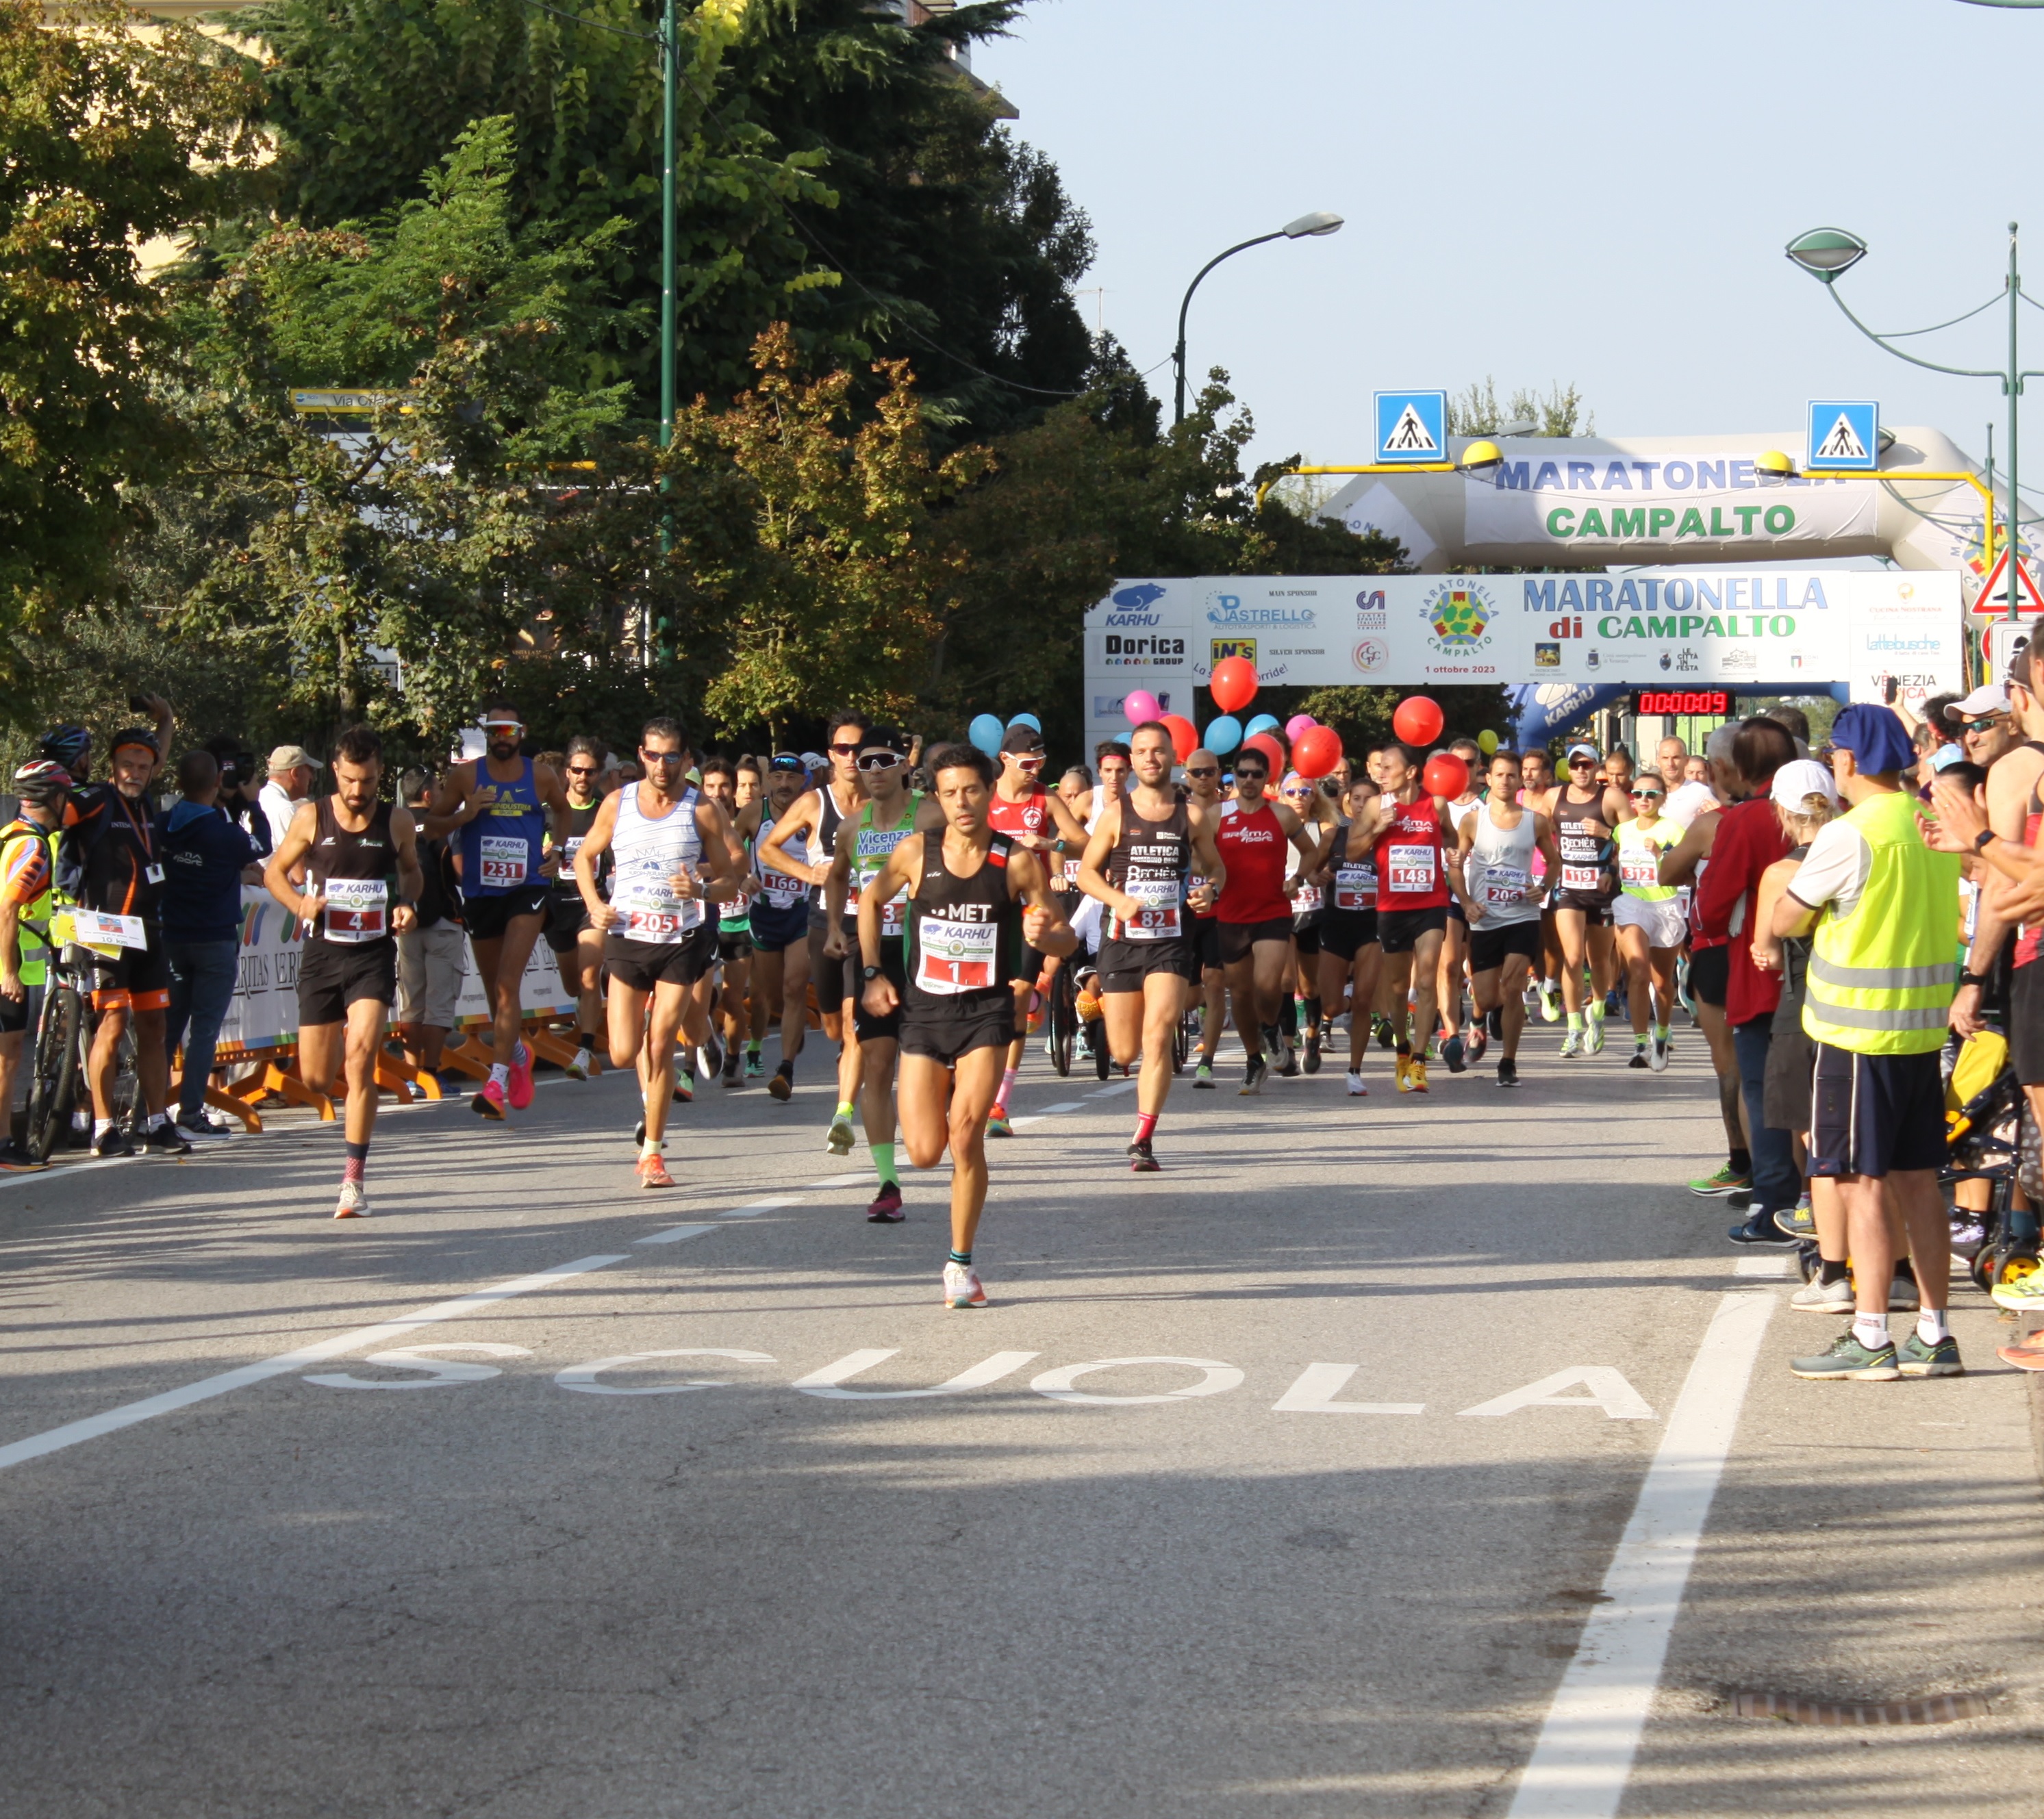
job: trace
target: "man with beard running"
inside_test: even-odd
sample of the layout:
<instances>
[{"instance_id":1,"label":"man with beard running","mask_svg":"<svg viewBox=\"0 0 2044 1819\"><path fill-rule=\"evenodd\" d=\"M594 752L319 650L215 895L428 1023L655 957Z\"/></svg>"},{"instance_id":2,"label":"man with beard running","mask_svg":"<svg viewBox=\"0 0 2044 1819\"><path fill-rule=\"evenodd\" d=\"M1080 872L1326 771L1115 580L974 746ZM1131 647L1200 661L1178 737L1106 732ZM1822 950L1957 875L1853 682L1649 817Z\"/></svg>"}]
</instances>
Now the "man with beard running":
<instances>
[{"instance_id":1,"label":"man with beard running","mask_svg":"<svg viewBox=\"0 0 2044 1819\"><path fill-rule=\"evenodd\" d=\"M1172 1083L1175 1035L1198 965L1187 911L1209 905L1226 884L1226 867L1213 841L1213 821L1197 802L1180 800L1170 778L1174 754L1170 731L1158 722L1145 722L1130 735L1135 787L1104 812L1086 843L1079 873L1079 887L1111 912L1100 944L1099 977L1110 1054L1124 1067L1141 1055L1137 1125L1128 1151L1133 1172L1156 1172L1152 1138ZM1201 877L1196 892L1186 888L1189 873Z\"/></svg>"},{"instance_id":2,"label":"man with beard running","mask_svg":"<svg viewBox=\"0 0 2044 1819\"><path fill-rule=\"evenodd\" d=\"M590 924L574 878L574 858L594 820L602 796L598 785L605 755L595 739L578 735L570 740L563 756L567 817L558 842L549 846L544 866L551 883L544 936L555 960L564 988L576 997L577 1050L564 1071L571 1079L587 1080L601 1019L601 934Z\"/></svg>"},{"instance_id":3,"label":"man with beard running","mask_svg":"<svg viewBox=\"0 0 2044 1819\"><path fill-rule=\"evenodd\" d=\"M334 751L332 796L297 805L282 842L267 862L263 881L273 897L299 922L305 932L298 980L299 1073L306 1087L324 1094L345 1077L344 1175L334 1218L369 1217L365 1168L378 1107L377 1061L382 1051L397 982L397 936L410 930L424 882L413 815L402 805L377 800L382 773L381 739L373 729L359 723L344 732ZM303 889L290 882L302 865Z\"/></svg>"},{"instance_id":4,"label":"man with beard running","mask_svg":"<svg viewBox=\"0 0 2044 1819\"><path fill-rule=\"evenodd\" d=\"M1487 773L1488 797L1460 823L1456 857L1470 927L1470 969L1478 1025L1493 1011L1500 1011L1501 1039L1496 1079L1500 1088L1520 1085L1516 1057L1527 1015L1523 992L1530 969L1539 963L1541 915L1533 862L1536 854L1543 856L1549 874L1558 872L1561 862L1552 827L1543 814L1521 802L1521 766L1518 753L1501 747L1490 757Z\"/></svg>"},{"instance_id":5,"label":"man with beard running","mask_svg":"<svg viewBox=\"0 0 2044 1819\"><path fill-rule=\"evenodd\" d=\"M1612 904L1619 893L1616 829L1631 814L1626 792L1595 779L1600 758L1594 745L1578 742L1567 750L1567 774L1534 805L1550 820L1562 856L1559 873L1552 873L1554 920L1561 957L1560 984L1568 1029L1560 1052L1564 1057L1600 1052L1605 1044L1605 994L1614 982ZM1586 961L1590 976L1587 988L1584 980Z\"/></svg>"},{"instance_id":6,"label":"man with beard running","mask_svg":"<svg viewBox=\"0 0 2044 1819\"><path fill-rule=\"evenodd\" d=\"M762 1053L766 1027L779 1015L782 1053L788 1068L774 1076L784 1088L774 1096L785 1100L792 1080L793 1057L801 1053L805 1034L809 976L808 886L801 877L768 868L762 861L761 846L807 791L808 773L799 754L781 752L767 759L759 825L753 848L753 866L758 886L751 908L751 927L755 956L751 1029L746 1048L744 1076L748 1081L763 1074ZM790 860L806 866L808 850L805 837L793 832L788 841Z\"/></svg>"}]
</instances>

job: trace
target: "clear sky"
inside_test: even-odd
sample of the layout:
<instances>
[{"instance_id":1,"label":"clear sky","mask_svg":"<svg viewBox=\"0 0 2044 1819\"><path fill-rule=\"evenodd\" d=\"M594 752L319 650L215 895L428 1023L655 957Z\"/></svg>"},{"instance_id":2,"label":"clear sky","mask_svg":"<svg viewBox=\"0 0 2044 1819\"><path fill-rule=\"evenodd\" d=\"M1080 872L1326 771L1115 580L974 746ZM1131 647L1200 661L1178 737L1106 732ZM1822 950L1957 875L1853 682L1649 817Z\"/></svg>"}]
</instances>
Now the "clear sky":
<instances>
[{"instance_id":1,"label":"clear sky","mask_svg":"<svg viewBox=\"0 0 2044 1819\"><path fill-rule=\"evenodd\" d=\"M1370 393L1378 388L1577 383L1604 433L1793 432L1796 454L1810 397L1878 398L1885 422L1936 425L1978 457L1992 416L2000 455L2006 409L1996 382L1922 372L1865 343L1781 249L1800 230L1819 224L1853 228L1873 249L1840 288L1864 320L1885 331L1934 324L2000 294L2009 221L2030 221L2030 291L2044 299L2044 154L2033 98L2044 55L2044 13L1934 0L1035 0L1014 39L979 51L974 69L1020 107L1019 134L1051 155L1094 224L1100 251L1080 304L1122 338L1139 368L1168 356L1183 286L1214 252L1315 209L1347 217L1339 235L1251 248L1209 275L1192 305L1189 368L1225 366L1258 426L1252 457L1367 460ZM1909 344L1948 364L2002 363L2007 315L2000 305L1958 329ZM2044 313L2023 306L2027 362L2044 369ZM2044 497L2044 436L2032 431L2025 493ZM1169 366L1150 379L1169 409Z\"/></svg>"}]
</instances>

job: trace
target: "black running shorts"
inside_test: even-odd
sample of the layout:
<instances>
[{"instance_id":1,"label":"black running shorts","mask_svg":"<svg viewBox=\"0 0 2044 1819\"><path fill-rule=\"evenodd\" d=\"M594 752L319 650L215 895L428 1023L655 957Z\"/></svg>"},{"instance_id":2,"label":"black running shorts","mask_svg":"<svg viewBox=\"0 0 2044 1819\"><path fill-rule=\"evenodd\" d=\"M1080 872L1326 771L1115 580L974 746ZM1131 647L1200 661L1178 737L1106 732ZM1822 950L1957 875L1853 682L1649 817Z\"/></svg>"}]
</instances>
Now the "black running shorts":
<instances>
[{"instance_id":1,"label":"black running shorts","mask_svg":"<svg viewBox=\"0 0 2044 1819\"><path fill-rule=\"evenodd\" d=\"M1201 972L1218 969L1221 965L1218 917L1210 915L1193 919L1192 931L1197 958Z\"/></svg>"},{"instance_id":2,"label":"black running shorts","mask_svg":"<svg viewBox=\"0 0 2044 1819\"><path fill-rule=\"evenodd\" d=\"M1105 993L1142 992L1145 980L1153 974L1170 974L1189 981L1197 979L1199 969L1194 945L1190 939L1129 941L1112 937L1103 937L1097 962L1101 991Z\"/></svg>"},{"instance_id":3,"label":"black running shorts","mask_svg":"<svg viewBox=\"0 0 2044 1819\"><path fill-rule=\"evenodd\" d=\"M558 955L574 950L581 931L590 927L586 907L578 892L572 895L555 892L549 896L544 934L548 947Z\"/></svg>"},{"instance_id":4,"label":"black running shorts","mask_svg":"<svg viewBox=\"0 0 2044 1819\"><path fill-rule=\"evenodd\" d=\"M606 936L604 950L605 969L610 978L621 986L636 992L650 992L659 984L691 986L708 972L717 958L717 932L714 923L705 921L681 942L639 942L613 934Z\"/></svg>"},{"instance_id":5,"label":"black running shorts","mask_svg":"<svg viewBox=\"0 0 2044 1819\"><path fill-rule=\"evenodd\" d=\"M2025 1085L2044 1085L2044 959L2012 968L2009 992L2010 1054L2019 1082ZM2013 940L2004 943L2004 952Z\"/></svg>"},{"instance_id":6,"label":"black running shorts","mask_svg":"<svg viewBox=\"0 0 2044 1819\"><path fill-rule=\"evenodd\" d=\"M792 905L774 907L763 896L755 900L751 914L751 935L755 947L761 952L778 953L807 939L809 919L807 904L798 902Z\"/></svg>"},{"instance_id":7,"label":"black running shorts","mask_svg":"<svg viewBox=\"0 0 2044 1819\"><path fill-rule=\"evenodd\" d=\"M1377 941L1377 911L1374 909L1356 911L1328 909L1324 915L1320 927L1320 951L1331 955L1344 964L1351 964L1358 951Z\"/></svg>"},{"instance_id":8,"label":"black running shorts","mask_svg":"<svg viewBox=\"0 0 2044 1819\"><path fill-rule=\"evenodd\" d=\"M1944 1088L1938 1052L1900 1055L1864 1055L1820 1043L1815 1047L1808 1172L1813 1176L1864 1176L1880 1178L1895 1172L1937 1170L1946 1157Z\"/></svg>"},{"instance_id":9,"label":"black running shorts","mask_svg":"<svg viewBox=\"0 0 2044 1819\"><path fill-rule=\"evenodd\" d=\"M1293 934L1293 922L1289 915L1256 923L1239 923L1217 920L1220 964L1225 968L1250 957L1254 943L1278 941L1289 942Z\"/></svg>"},{"instance_id":10,"label":"black running shorts","mask_svg":"<svg viewBox=\"0 0 2044 1819\"><path fill-rule=\"evenodd\" d=\"M148 948L121 950L115 957L94 954L93 1000L95 1009L124 1007L141 1011L167 1009L169 1003L170 969L160 927L152 924L147 927Z\"/></svg>"},{"instance_id":11,"label":"black running shorts","mask_svg":"<svg viewBox=\"0 0 2044 1819\"><path fill-rule=\"evenodd\" d=\"M847 930L847 954L838 956L827 955L823 949L828 935L828 921L819 912L809 919L808 935L812 981L820 1011L825 1015L840 1015L844 999L855 995L859 977L859 942L855 925Z\"/></svg>"},{"instance_id":12,"label":"black running shorts","mask_svg":"<svg viewBox=\"0 0 2044 1819\"><path fill-rule=\"evenodd\" d=\"M729 961L747 958L754 950L754 942L748 927L734 931L724 929L720 923L717 932L717 957L720 961Z\"/></svg>"},{"instance_id":13,"label":"black running shorts","mask_svg":"<svg viewBox=\"0 0 2044 1819\"><path fill-rule=\"evenodd\" d=\"M1298 954L1302 958L1316 957L1320 949L1320 937L1324 920L1322 915L1316 914L1310 920L1303 923L1294 923L1293 938Z\"/></svg>"},{"instance_id":14,"label":"black running shorts","mask_svg":"<svg viewBox=\"0 0 2044 1819\"><path fill-rule=\"evenodd\" d=\"M1494 927L1484 921L1470 927L1469 964L1472 976L1498 969L1508 956L1519 955L1537 966L1541 951L1541 927L1536 918Z\"/></svg>"},{"instance_id":15,"label":"black running shorts","mask_svg":"<svg viewBox=\"0 0 2044 1819\"><path fill-rule=\"evenodd\" d=\"M1722 1010L1727 1003L1730 952L1729 944L1722 943L1708 947L1691 949L1688 981L1692 995L1700 1003Z\"/></svg>"},{"instance_id":16,"label":"black running shorts","mask_svg":"<svg viewBox=\"0 0 2044 1819\"><path fill-rule=\"evenodd\" d=\"M1447 919L1447 905L1443 904L1414 909L1379 909L1377 912L1377 936L1381 948L1386 955L1414 951L1419 939L1427 932L1444 933Z\"/></svg>"},{"instance_id":17,"label":"black running shorts","mask_svg":"<svg viewBox=\"0 0 2044 1819\"><path fill-rule=\"evenodd\" d=\"M544 916L548 913L549 900L554 894L550 884L542 881L492 894L472 894L464 892L463 918L472 942L503 939L511 920L524 916Z\"/></svg>"},{"instance_id":18,"label":"black running shorts","mask_svg":"<svg viewBox=\"0 0 2044 1819\"><path fill-rule=\"evenodd\" d=\"M396 996L397 947L394 937L355 944L308 939L302 948L297 988L300 1027L345 1023L351 1005L367 1000L389 1007Z\"/></svg>"},{"instance_id":19,"label":"black running shorts","mask_svg":"<svg viewBox=\"0 0 2044 1819\"><path fill-rule=\"evenodd\" d=\"M920 1017L905 1014L901 1023L899 1040L901 1053L924 1057L949 1066L970 1051L989 1047L1005 1050L1015 1036L1012 1007L1002 1006L966 1016L931 1015L926 1011Z\"/></svg>"},{"instance_id":20,"label":"black running shorts","mask_svg":"<svg viewBox=\"0 0 2044 1819\"><path fill-rule=\"evenodd\" d=\"M900 1040L906 981L904 939L883 939L881 944L881 963L884 976L893 984L897 996L896 1008L885 1017L876 1017L866 1010L863 1002L863 964L851 976L859 996L855 999L854 1028L858 1041Z\"/></svg>"}]
</instances>

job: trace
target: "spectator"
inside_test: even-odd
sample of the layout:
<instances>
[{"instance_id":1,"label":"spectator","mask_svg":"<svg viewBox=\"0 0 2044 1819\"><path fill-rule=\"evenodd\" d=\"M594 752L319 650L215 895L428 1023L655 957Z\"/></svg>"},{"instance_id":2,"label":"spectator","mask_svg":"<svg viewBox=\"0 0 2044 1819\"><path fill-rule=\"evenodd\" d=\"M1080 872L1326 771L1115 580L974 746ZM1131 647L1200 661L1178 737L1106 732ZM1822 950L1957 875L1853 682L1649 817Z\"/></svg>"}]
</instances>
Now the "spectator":
<instances>
[{"instance_id":1,"label":"spectator","mask_svg":"<svg viewBox=\"0 0 2044 1819\"><path fill-rule=\"evenodd\" d=\"M393 1023L406 1057L415 1068L433 1073L445 1097L459 1096L461 1088L458 1075L440 1072L444 1045L455 1024L459 995L468 962L455 862L446 838L429 840L421 836L418 850L424 881L412 929L398 934L398 992ZM423 771L410 769L399 778L400 799L421 823L431 800L431 781Z\"/></svg>"},{"instance_id":2,"label":"spectator","mask_svg":"<svg viewBox=\"0 0 2044 1819\"><path fill-rule=\"evenodd\" d=\"M1731 1032L1754 1166L1750 1218L1729 1234L1735 1244L1775 1245L1793 1242L1775 1225L1774 1213L1792 1213L1801 1198L1801 1184L1788 1133L1765 1125L1764 1091L1772 1023L1780 996L1780 977L1756 967L1752 950L1756 892L1765 869L1788 854L1791 846L1769 795L1775 771L1796 757L1792 735L1773 719L1757 717L1743 721L1731 739L1731 772L1742 799L1723 811L1695 896L1696 933L1707 939L1727 942L1726 1018Z\"/></svg>"},{"instance_id":3,"label":"spectator","mask_svg":"<svg viewBox=\"0 0 2044 1819\"><path fill-rule=\"evenodd\" d=\"M241 885L262 882L256 842L219 806L221 767L209 750L187 752L178 767L178 785L182 796L156 830L165 874L162 907L163 942L171 977L164 1037L167 1065L182 1042L185 1055L175 1124L181 1134L195 1142L225 1140L229 1129L208 1113L204 1099L220 1031L237 983Z\"/></svg>"},{"instance_id":4,"label":"spectator","mask_svg":"<svg viewBox=\"0 0 2044 1819\"><path fill-rule=\"evenodd\" d=\"M1794 742L1796 758L1807 761L1810 757L1809 738L1810 727L1807 715L1800 708L1787 705L1778 705L1767 710L1765 716L1787 731Z\"/></svg>"},{"instance_id":5,"label":"spectator","mask_svg":"<svg viewBox=\"0 0 2044 1819\"><path fill-rule=\"evenodd\" d=\"M2004 683L1990 681L1956 704L1948 716L1967 761L1985 769L2021 743L2022 735L2016 725L2008 689Z\"/></svg>"},{"instance_id":6,"label":"spectator","mask_svg":"<svg viewBox=\"0 0 2044 1819\"><path fill-rule=\"evenodd\" d=\"M1911 744L1899 716L1880 704L1856 704L1841 712L1831 732L1833 776L1850 812L1820 831L1773 919L1774 934L1812 938L1803 1023L1817 1046L1812 1076L1811 1172L1835 1180L1845 1210L1855 1291L1854 1322L1827 1353L1793 1360L1794 1374L1804 1378L1875 1380L1962 1375L1963 1367L1947 1323L1951 1234L1937 1175L1946 1157L1944 1088L1939 1061L1954 991L1953 947L1959 859L1926 846L1913 798L1902 787ZM1915 1330L1897 1350L1887 1329L1898 1230L1906 1234L1922 1304Z\"/></svg>"},{"instance_id":7,"label":"spectator","mask_svg":"<svg viewBox=\"0 0 2044 1819\"><path fill-rule=\"evenodd\" d=\"M22 766L13 778L19 804L17 815L0 828L0 1169L13 1172L43 1165L12 1137L14 1083L28 1030L34 1025L36 993L46 983L48 925L52 910L53 841L69 789L67 774L49 760L37 758Z\"/></svg>"},{"instance_id":8,"label":"spectator","mask_svg":"<svg viewBox=\"0 0 2044 1819\"><path fill-rule=\"evenodd\" d=\"M325 767L299 745L285 745L274 749L268 760L268 780L259 792L258 800L268 820L270 839L268 850L274 851L287 831L297 807L309 797L315 772Z\"/></svg>"},{"instance_id":9,"label":"spectator","mask_svg":"<svg viewBox=\"0 0 2044 1819\"><path fill-rule=\"evenodd\" d=\"M1656 767L1671 792L1685 780L1685 767L1688 755L1685 743L1681 737L1671 735L1661 739L1656 750Z\"/></svg>"},{"instance_id":10,"label":"spectator","mask_svg":"<svg viewBox=\"0 0 2044 1819\"><path fill-rule=\"evenodd\" d=\"M209 742L204 749L216 759L220 773L218 805L229 818L249 834L266 858L271 849L269 819L258 797L262 779L255 754L240 740L231 735L221 735Z\"/></svg>"}]
</instances>

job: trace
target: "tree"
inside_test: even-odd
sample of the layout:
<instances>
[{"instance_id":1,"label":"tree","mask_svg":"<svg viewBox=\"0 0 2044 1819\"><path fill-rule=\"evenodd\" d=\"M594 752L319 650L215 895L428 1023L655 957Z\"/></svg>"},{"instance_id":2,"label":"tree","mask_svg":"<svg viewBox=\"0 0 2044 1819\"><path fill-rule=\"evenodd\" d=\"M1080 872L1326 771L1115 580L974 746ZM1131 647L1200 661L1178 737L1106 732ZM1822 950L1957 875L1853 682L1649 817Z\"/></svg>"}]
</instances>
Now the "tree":
<instances>
[{"instance_id":1,"label":"tree","mask_svg":"<svg viewBox=\"0 0 2044 1819\"><path fill-rule=\"evenodd\" d=\"M176 420L148 384L148 365L163 346L163 301L143 274L140 248L202 222L221 207L253 155L254 89L187 28L167 26L153 44L131 36L124 7L85 10L71 26L49 27L35 0L0 0L0 715L18 725L36 712L36 680L54 658L68 619L114 586L117 543L142 517L127 487L166 470L180 446Z\"/></svg>"},{"instance_id":2,"label":"tree","mask_svg":"<svg viewBox=\"0 0 2044 1819\"><path fill-rule=\"evenodd\" d=\"M1513 392L1508 404L1500 407L1493 378L1488 377L1480 385L1474 382L1448 400L1447 430L1450 436L1491 436L1509 425L1525 424L1534 427L1524 432L1551 439L1594 435L1594 415L1585 409L1579 390L1573 382L1565 388L1554 382L1545 395L1523 389Z\"/></svg>"}]
</instances>

